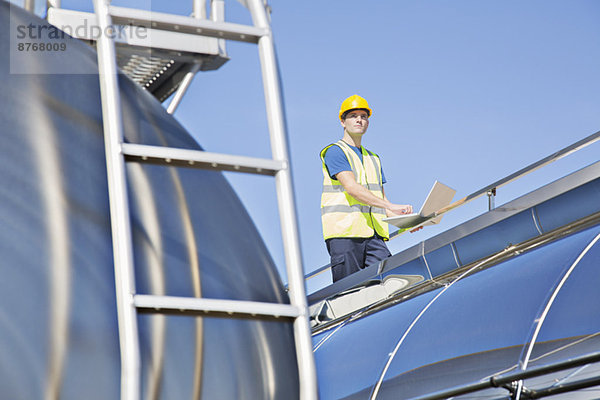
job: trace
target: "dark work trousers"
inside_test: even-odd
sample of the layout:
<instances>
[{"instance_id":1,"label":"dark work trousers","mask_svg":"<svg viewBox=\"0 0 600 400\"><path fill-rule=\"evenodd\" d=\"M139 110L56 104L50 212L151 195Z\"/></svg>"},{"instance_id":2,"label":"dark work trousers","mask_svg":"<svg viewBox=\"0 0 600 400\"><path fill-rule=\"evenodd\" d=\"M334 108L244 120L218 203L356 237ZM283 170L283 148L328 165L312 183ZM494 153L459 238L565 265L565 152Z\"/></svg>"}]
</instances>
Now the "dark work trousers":
<instances>
[{"instance_id":1,"label":"dark work trousers","mask_svg":"<svg viewBox=\"0 0 600 400\"><path fill-rule=\"evenodd\" d=\"M326 245L331 258L331 268L334 282L343 278L383 259L391 256L391 254L382 238L376 235L369 238L332 238L326 240Z\"/></svg>"}]
</instances>

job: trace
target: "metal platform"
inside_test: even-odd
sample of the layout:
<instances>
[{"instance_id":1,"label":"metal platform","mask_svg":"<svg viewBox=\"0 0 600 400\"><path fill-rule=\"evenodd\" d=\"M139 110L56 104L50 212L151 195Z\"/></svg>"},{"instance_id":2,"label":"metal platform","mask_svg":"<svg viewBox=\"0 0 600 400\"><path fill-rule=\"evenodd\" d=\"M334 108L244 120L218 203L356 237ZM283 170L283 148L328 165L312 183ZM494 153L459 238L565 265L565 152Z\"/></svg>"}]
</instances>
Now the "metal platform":
<instances>
[{"instance_id":1,"label":"metal platform","mask_svg":"<svg viewBox=\"0 0 600 400\"><path fill-rule=\"evenodd\" d=\"M255 42L263 31L218 21L222 18L222 13L215 13L214 21L181 16L111 6L110 10L114 23L114 39L117 56L117 65L128 76L162 102L177 90L189 72L216 70L228 61L224 38ZM94 46L99 32L96 16L90 13L54 7L49 7L47 15L48 22L74 37ZM236 33L225 35L223 31L233 28Z\"/></svg>"}]
</instances>

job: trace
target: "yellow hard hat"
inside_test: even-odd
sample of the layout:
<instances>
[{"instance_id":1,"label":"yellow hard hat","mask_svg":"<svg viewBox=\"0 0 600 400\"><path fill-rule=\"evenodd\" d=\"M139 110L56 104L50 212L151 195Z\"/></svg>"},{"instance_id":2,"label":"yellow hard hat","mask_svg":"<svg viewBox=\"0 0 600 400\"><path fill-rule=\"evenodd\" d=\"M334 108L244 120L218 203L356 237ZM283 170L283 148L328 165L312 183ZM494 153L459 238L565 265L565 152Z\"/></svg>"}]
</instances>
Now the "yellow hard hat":
<instances>
[{"instance_id":1,"label":"yellow hard hat","mask_svg":"<svg viewBox=\"0 0 600 400\"><path fill-rule=\"evenodd\" d=\"M368 104L368 102L363 98L357 95L352 95L344 100L341 105L339 116L340 120L343 120L343 116L347 111L355 109L363 109L367 111L369 118L372 114L372 111Z\"/></svg>"}]
</instances>

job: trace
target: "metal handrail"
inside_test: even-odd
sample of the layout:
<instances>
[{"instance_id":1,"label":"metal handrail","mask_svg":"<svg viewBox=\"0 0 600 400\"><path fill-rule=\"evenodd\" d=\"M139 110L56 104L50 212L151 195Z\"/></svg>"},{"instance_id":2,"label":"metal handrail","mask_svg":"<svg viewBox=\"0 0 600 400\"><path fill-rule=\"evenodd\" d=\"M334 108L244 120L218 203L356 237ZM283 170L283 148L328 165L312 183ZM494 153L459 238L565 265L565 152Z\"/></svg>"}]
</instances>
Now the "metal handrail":
<instances>
[{"instance_id":1,"label":"metal handrail","mask_svg":"<svg viewBox=\"0 0 600 400\"><path fill-rule=\"evenodd\" d=\"M600 139L600 131L599 131L591 135L544 158L518 171L483 188L437 211L433 216L439 216L453 209L463 205L487 193L507 184L524 176L542 167L552 163L566 156L582 149L592 144Z\"/></svg>"},{"instance_id":2,"label":"metal handrail","mask_svg":"<svg viewBox=\"0 0 600 400\"><path fill-rule=\"evenodd\" d=\"M431 218L438 217L452 210L468 203L486 194L490 195L490 204L493 204L491 196L495 196L497 189L522 177L534 171L580 150L600 140L600 131L597 132L566 147L495 182L486 186L459 200L439 210L430 216ZM309 280L331 268L331 264L327 264L305 275L305 281ZM405 230L400 230L390 234L390 240L395 238L405 232Z\"/></svg>"},{"instance_id":3,"label":"metal handrail","mask_svg":"<svg viewBox=\"0 0 600 400\"><path fill-rule=\"evenodd\" d=\"M578 357L530 369L523 371L519 371L502 375L495 375L484 381L469 384L413 398L411 400L439 400L492 388L501 388L505 385L531 378L540 376L555 372L561 371L580 366L593 363L600 362L600 352L595 352ZM596 378L594 381L594 385L598 383Z\"/></svg>"}]
</instances>

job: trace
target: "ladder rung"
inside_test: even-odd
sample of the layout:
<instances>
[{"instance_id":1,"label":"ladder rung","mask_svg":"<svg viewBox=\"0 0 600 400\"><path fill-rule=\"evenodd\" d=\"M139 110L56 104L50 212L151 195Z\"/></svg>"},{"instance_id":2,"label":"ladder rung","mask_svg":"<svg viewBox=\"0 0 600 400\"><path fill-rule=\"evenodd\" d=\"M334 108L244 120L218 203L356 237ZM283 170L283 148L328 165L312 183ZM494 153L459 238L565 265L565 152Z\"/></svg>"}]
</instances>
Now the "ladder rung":
<instances>
[{"instance_id":1,"label":"ladder rung","mask_svg":"<svg viewBox=\"0 0 600 400\"><path fill-rule=\"evenodd\" d=\"M142 26L149 28L186 33L245 42L257 43L261 37L269 34L268 30L252 26L225 22L217 22L209 20L171 14L114 6L109 6L110 14L115 24Z\"/></svg>"},{"instance_id":2,"label":"ladder rung","mask_svg":"<svg viewBox=\"0 0 600 400\"><path fill-rule=\"evenodd\" d=\"M128 161L134 161L195 168L220 170L268 175L274 176L280 170L287 168L287 162L279 161L270 159L266 159L206 152L205 151L146 145L123 143L121 146L123 154L126 156Z\"/></svg>"},{"instance_id":3,"label":"ladder rung","mask_svg":"<svg viewBox=\"0 0 600 400\"><path fill-rule=\"evenodd\" d=\"M303 315L298 307L287 304L270 303L262 302L216 299L183 297L148 295L135 295L133 301L135 307L146 312L166 314L179 313L190 313L202 315L221 316L250 317L296 318Z\"/></svg>"}]
</instances>

